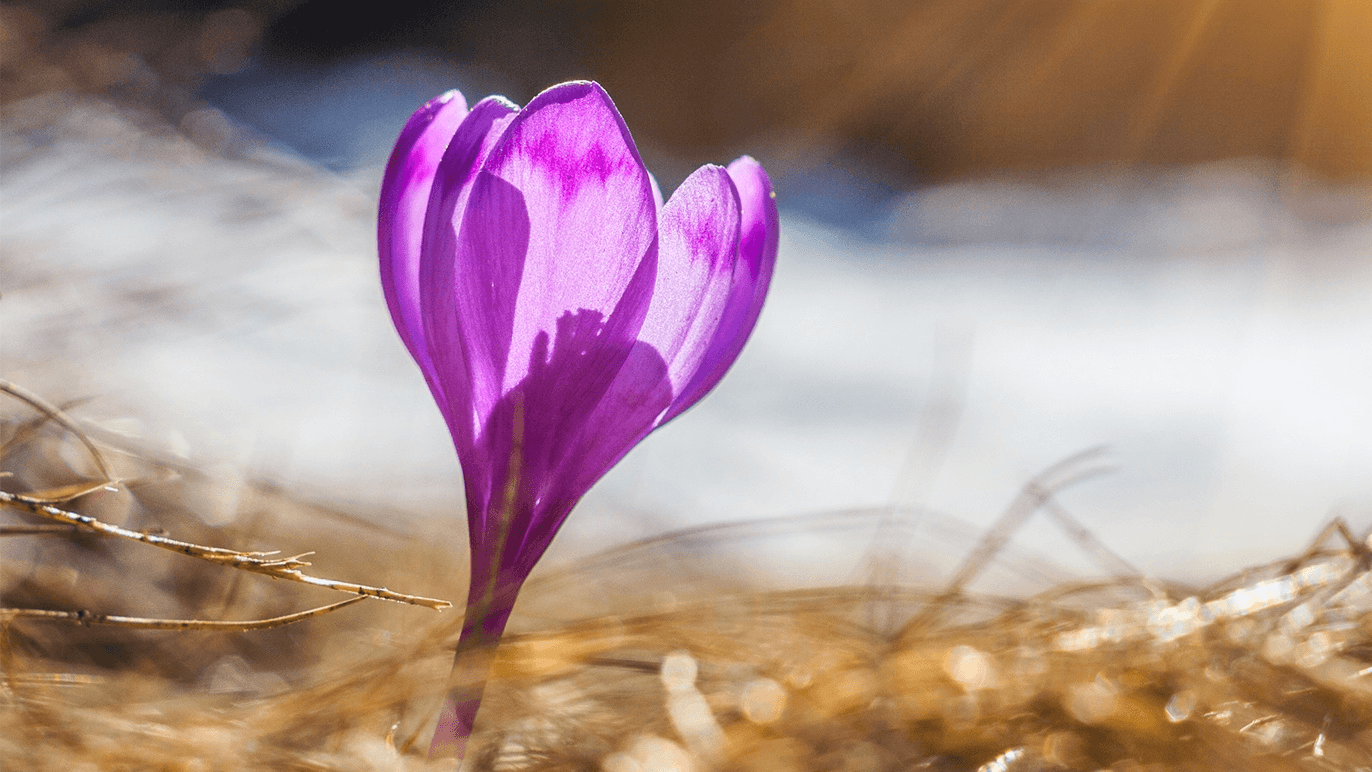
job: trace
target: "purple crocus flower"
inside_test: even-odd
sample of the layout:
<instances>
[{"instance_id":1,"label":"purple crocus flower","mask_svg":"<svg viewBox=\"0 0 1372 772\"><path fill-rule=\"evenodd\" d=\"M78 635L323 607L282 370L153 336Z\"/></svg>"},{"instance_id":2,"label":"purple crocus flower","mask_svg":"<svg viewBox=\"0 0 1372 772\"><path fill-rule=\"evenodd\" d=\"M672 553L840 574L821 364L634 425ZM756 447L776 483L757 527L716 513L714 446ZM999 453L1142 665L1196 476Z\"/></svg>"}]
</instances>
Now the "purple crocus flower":
<instances>
[{"instance_id":1,"label":"purple crocus flower","mask_svg":"<svg viewBox=\"0 0 1372 772\"><path fill-rule=\"evenodd\" d=\"M596 82L570 82L543 91L522 110L501 97L487 97L470 109L456 90L438 97L415 112L397 141L384 178L379 213L379 249L384 293L400 336L420 367L454 440L464 474L471 552L471 584L453 675L430 755L464 755L491 659L521 586L579 498L641 439L706 395L732 364L756 322L772 273L778 242L778 217L769 177L755 160L743 156L725 168L707 164L688 177L665 204L616 107Z\"/></svg>"}]
</instances>

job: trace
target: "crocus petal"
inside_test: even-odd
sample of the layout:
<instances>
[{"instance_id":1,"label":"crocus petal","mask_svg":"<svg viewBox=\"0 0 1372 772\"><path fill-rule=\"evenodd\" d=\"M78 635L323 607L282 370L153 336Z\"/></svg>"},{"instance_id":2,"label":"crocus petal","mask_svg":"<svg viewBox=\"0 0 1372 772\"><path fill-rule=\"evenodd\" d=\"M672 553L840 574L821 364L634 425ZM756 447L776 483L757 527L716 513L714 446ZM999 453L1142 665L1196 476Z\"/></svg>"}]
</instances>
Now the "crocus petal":
<instances>
[{"instance_id":1,"label":"crocus petal","mask_svg":"<svg viewBox=\"0 0 1372 772\"><path fill-rule=\"evenodd\" d=\"M531 230L520 284L495 288L516 297L517 306L503 376L502 392L511 389L529 373L529 353L538 334L555 335L557 322L565 312L589 311L609 320L644 257L655 242L656 213L648 174L618 112L599 84L580 82L558 85L540 94L513 120L486 165L486 171L509 183L523 195ZM474 198L465 221L477 219ZM482 315L486 310L478 307L465 313ZM637 328L623 331L632 338Z\"/></svg>"},{"instance_id":2,"label":"crocus petal","mask_svg":"<svg viewBox=\"0 0 1372 772\"><path fill-rule=\"evenodd\" d=\"M559 318L553 348L545 363L536 355L531 358L526 393L527 406L533 417L525 420L526 469L535 473L525 488L538 493L527 502L537 511L569 498L569 506L585 492L559 489L537 480L550 477L568 461L568 449L591 424L591 416L619 375L636 343L635 336L648 312L657 265L657 248L654 240L607 320L601 321L598 313L584 308Z\"/></svg>"},{"instance_id":3,"label":"crocus petal","mask_svg":"<svg viewBox=\"0 0 1372 772\"><path fill-rule=\"evenodd\" d=\"M659 264L652 302L638 339L655 347L666 362L674 396L682 391L697 370L717 330L729 296L739 245L740 199L725 168L708 165L697 170L678 187L662 211L659 223Z\"/></svg>"},{"instance_id":4,"label":"crocus petal","mask_svg":"<svg viewBox=\"0 0 1372 772\"><path fill-rule=\"evenodd\" d=\"M475 180L482 164L518 109L501 97L484 99L475 106L453 136L434 175L434 183L424 223L421 246L422 257L419 269L420 297L428 355L440 387L437 398L460 454L471 447L476 425L473 415L470 379L461 346L455 304L457 230Z\"/></svg>"},{"instance_id":5,"label":"crocus petal","mask_svg":"<svg viewBox=\"0 0 1372 772\"><path fill-rule=\"evenodd\" d=\"M558 501L568 501L567 506L533 524L523 545L541 555L571 505L652 429L677 392L695 372L710 343L729 295L738 242L739 200L729 175L722 167L708 166L700 168L679 187L661 212L656 273L643 323L630 354L592 413L572 426L577 432L571 448L555 458L548 491Z\"/></svg>"},{"instance_id":6,"label":"crocus petal","mask_svg":"<svg viewBox=\"0 0 1372 772\"><path fill-rule=\"evenodd\" d=\"M737 357L755 325L769 286L777 255L779 231L779 217L771 182L763 167L749 156L743 156L729 165L728 172L737 190L741 206L741 223L738 260L733 275L729 297L718 326L698 369L688 385L677 396L658 424L665 423L694 404L716 385Z\"/></svg>"},{"instance_id":7,"label":"crocus petal","mask_svg":"<svg viewBox=\"0 0 1372 772\"><path fill-rule=\"evenodd\" d=\"M510 122L474 184L456 235L455 288L450 309L434 304L435 316L452 318L470 385L471 416L482 431L468 454L458 444L468 484L469 525L473 544L517 548L536 523L557 507L547 499L567 500L567 510L583 492L550 488L550 481L629 355L651 300L656 269L656 239L651 184L619 117L603 91L591 84L573 84L547 91ZM518 493L515 500L503 501L508 490ZM447 264L437 249L435 263Z\"/></svg>"},{"instance_id":8,"label":"crocus petal","mask_svg":"<svg viewBox=\"0 0 1372 772\"><path fill-rule=\"evenodd\" d=\"M653 429L656 421L671 403L672 391L666 362L653 346L640 342L634 345L617 378L588 419L574 446L569 449L549 486L550 490L560 492L559 506L533 524L521 544L522 549L537 556L545 551L576 501Z\"/></svg>"},{"instance_id":9,"label":"crocus petal","mask_svg":"<svg viewBox=\"0 0 1372 772\"><path fill-rule=\"evenodd\" d=\"M500 545L506 569L517 566L524 572L507 578L523 581L572 507L597 479L651 428L651 422L671 400L659 354L624 331L641 325L649 306L656 269L656 250L651 248L607 323L589 310L563 314L551 343L543 334L536 341L528 376L504 398L491 417L482 448L494 448L496 458L518 458L518 463L494 469L489 496L507 498L491 502L481 531L471 530L473 544ZM664 395L649 412L630 408L652 398L634 390L648 390L660 383ZM646 354L659 363L655 369L641 357ZM627 390L616 391L612 384L628 383Z\"/></svg>"},{"instance_id":10,"label":"crocus petal","mask_svg":"<svg viewBox=\"0 0 1372 772\"><path fill-rule=\"evenodd\" d=\"M425 335L420 303L419 270L424 222L436 170L452 136L468 113L467 105L460 92L450 91L428 102L413 114L402 131L388 162L381 190L378 221L378 244L383 291L393 320L402 340L420 367L431 388L435 387L434 372Z\"/></svg>"},{"instance_id":11,"label":"crocus petal","mask_svg":"<svg viewBox=\"0 0 1372 772\"><path fill-rule=\"evenodd\" d=\"M442 350L435 345L433 356L443 378L452 378L452 396L445 411L462 466L467 487L469 522L475 534L482 527L492 492L493 476L509 462L510 443L519 439L504 439L501 425L490 426L495 409L502 399L501 379L515 307L513 294L502 290L519 282L531 228L521 194L505 181L482 172L473 187L466 209L474 214L452 235L456 258L426 257L425 311L432 341L446 343Z\"/></svg>"}]
</instances>

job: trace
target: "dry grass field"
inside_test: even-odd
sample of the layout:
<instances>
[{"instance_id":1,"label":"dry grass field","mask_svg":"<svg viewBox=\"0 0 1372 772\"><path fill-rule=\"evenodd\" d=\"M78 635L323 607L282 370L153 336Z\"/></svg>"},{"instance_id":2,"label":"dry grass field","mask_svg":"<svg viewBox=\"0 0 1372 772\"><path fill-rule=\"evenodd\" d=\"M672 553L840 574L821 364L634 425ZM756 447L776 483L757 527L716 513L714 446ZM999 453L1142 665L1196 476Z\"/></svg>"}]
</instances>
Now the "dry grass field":
<instances>
[{"instance_id":1,"label":"dry grass field","mask_svg":"<svg viewBox=\"0 0 1372 772\"><path fill-rule=\"evenodd\" d=\"M639 772L678 770L911 770L1010 772L1026 770L1366 770L1372 746L1372 553L1366 539L1333 525L1306 551L1200 589L1140 576L1054 506L1055 490L1091 471L1089 454L1032 480L995 530L979 538L928 513L849 513L778 523L709 527L615 548L539 574L528 588L498 658L469 763L474 769ZM234 484L82 428L78 420L11 385L6 395L27 404L0 427L5 481L0 623L0 757L15 770L413 770L431 768L424 757L461 615L399 592L461 598L449 535L418 524L387 528L380 514L327 507L249 480ZM889 564L860 583L830 586L783 580L749 564L791 532L820 536L870 529L877 538L911 540L930 580L895 582ZM1055 515L1114 578L1091 582L1055 581L1053 567L1005 547L1015 528L1042 508ZM331 587L363 602L330 609L326 590L287 580L301 573L354 584ZM239 513L231 526L212 527L202 515L230 495ZM939 565L961 549L965 557L949 572ZM1004 594L971 590L981 578Z\"/></svg>"}]
</instances>

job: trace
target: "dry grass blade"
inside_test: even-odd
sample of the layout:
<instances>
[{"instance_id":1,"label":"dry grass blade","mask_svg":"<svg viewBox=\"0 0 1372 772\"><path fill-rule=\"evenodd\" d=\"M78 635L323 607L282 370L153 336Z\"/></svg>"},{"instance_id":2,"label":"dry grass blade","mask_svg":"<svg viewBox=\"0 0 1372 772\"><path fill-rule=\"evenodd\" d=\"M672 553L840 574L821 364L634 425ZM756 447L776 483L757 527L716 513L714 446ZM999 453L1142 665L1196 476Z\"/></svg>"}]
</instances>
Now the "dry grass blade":
<instances>
[{"instance_id":1,"label":"dry grass blade","mask_svg":"<svg viewBox=\"0 0 1372 772\"><path fill-rule=\"evenodd\" d=\"M1042 509L1103 568L1120 577L1141 577L1143 572L1107 546L1069 512L1055 498L1049 497L1042 502Z\"/></svg>"},{"instance_id":2,"label":"dry grass blade","mask_svg":"<svg viewBox=\"0 0 1372 772\"><path fill-rule=\"evenodd\" d=\"M75 500L104 489L115 489L111 482L103 481L88 481L35 491L29 491L23 494L25 498L31 501L49 504L62 504Z\"/></svg>"},{"instance_id":3,"label":"dry grass blade","mask_svg":"<svg viewBox=\"0 0 1372 772\"><path fill-rule=\"evenodd\" d=\"M18 525L0 526L0 537L7 536L61 535L68 535L80 532L76 526L58 524L56 525Z\"/></svg>"},{"instance_id":4,"label":"dry grass blade","mask_svg":"<svg viewBox=\"0 0 1372 772\"><path fill-rule=\"evenodd\" d=\"M452 606L449 601L396 592L388 589L310 576L302 573L299 569L310 564L300 559L309 553L282 559L272 559L273 552L244 552L201 545L128 529L102 522L92 517L68 511L24 495L0 491L0 504L20 507L38 516L108 535L129 539L185 555L242 570L343 592L441 610Z\"/></svg>"},{"instance_id":5,"label":"dry grass blade","mask_svg":"<svg viewBox=\"0 0 1372 772\"><path fill-rule=\"evenodd\" d=\"M103 480L108 483L114 480L108 461L93 440L82 430L80 426L60 409L33 393L11 382L0 380L0 391L28 404L49 419L61 425L78 438L88 450Z\"/></svg>"},{"instance_id":6,"label":"dry grass blade","mask_svg":"<svg viewBox=\"0 0 1372 772\"><path fill-rule=\"evenodd\" d=\"M359 596L336 603L299 612L267 619L240 621L189 620L157 619L101 614L84 611L60 611L37 609L0 608L0 621L5 623L16 618L40 619L72 622L85 625L104 625L140 629L175 630L211 630L229 632L269 629L286 625L323 615L365 600L365 596Z\"/></svg>"},{"instance_id":7,"label":"dry grass blade","mask_svg":"<svg viewBox=\"0 0 1372 772\"><path fill-rule=\"evenodd\" d=\"M1104 462L1106 447L1093 447L1070 456L1045 470L1024 485L1020 493L999 519L984 535L981 540L968 554L947 584L944 592L907 626L912 629L920 629L934 625L947 602L957 599L968 585L981 573L1010 542L1021 527L1060 491L1075 484L1109 471L1113 468ZM1073 535L1077 535L1074 522L1064 510L1056 513L1055 519ZM1131 566L1116 558L1121 563L1134 573ZM1093 536L1087 545L1094 545ZM1107 550L1107 556L1115 557Z\"/></svg>"},{"instance_id":8,"label":"dry grass blade","mask_svg":"<svg viewBox=\"0 0 1372 772\"><path fill-rule=\"evenodd\" d=\"M90 676L67 673L36 673L32 674L9 674L6 678L7 682L14 685L87 686L100 683L101 679Z\"/></svg>"},{"instance_id":9,"label":"dry grass blade","mask_svg":"<svg viewBox=\"0 0 1372 772\"><path fill-rule=\"evenodd\" d=\"M1020 494L1002 516L987 532L980 543L968 555L949 583L946 592L950 596L955 596L982 571L1011 540L1022 525L1060 491L1074 484L1106 472L1112 468L1100 462L1106 448L1096 447L1074 454L1042 472L1023 486Z\"/></svg>"}]
</instances>

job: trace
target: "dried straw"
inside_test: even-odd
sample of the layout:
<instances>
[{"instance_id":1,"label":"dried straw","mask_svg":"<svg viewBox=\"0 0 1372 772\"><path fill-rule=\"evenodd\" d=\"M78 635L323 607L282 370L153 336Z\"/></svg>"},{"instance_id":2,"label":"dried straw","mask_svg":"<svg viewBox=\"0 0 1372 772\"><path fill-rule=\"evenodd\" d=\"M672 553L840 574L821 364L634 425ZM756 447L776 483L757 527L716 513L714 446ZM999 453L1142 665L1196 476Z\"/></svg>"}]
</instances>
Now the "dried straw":
<instances>
[{"instance_id":1,"label":"dried straw","mask_svg":"<svg viewBox=\"0 0 1372 772\"><path fill-rule=\"evenodd\" d=\"M1095 541L1053 498L1057 490L1102 468L1102 453L1090 450L1031 481L996 529L972 543L939 580L819 587L735 570L762 543L804 530L915 527L898 513L847 513L790 522L704 528L613 549L534 578L497 662L469 764L488 770L981 770L1364 770L1372 755L1372 575L1367 541L1336 521L1300 555L1197 589L1149 580ZM283 540L298 530L369 577L460 598L459 568L431 534L386 532L259 485L242 496L251 515L217 531L197 521L194 504L205 479L147 453L94 440L77 419L25 392L31 414L5 421L2 447L6 546L27 541L30 552L10 548L1 576L4 688L0 696L0 756L17 769L421 770L459 617L368 603L325 617L364 598L283 614L308 588L240 580L235 568L273 576L300 571L300 559L198 546L202 542L254 542L263 530ZM1034 566L1008 546L1015 528L1044 507L1111 575L1099 581L1050 583L1028 597L974 591L990 571L1030 577ZM192 538L184 542L84 514L116 494L135 497L147 521ZM102 460L75 470L55 448L74 441ZM90 609L155 608L189 612L184 619L122 616ZM957 525L924 512L922 544ZM148 545L183 553L151 561ZM64 523L62 530L40 527L39 517Z\"/></svg>"}]
</instances>

